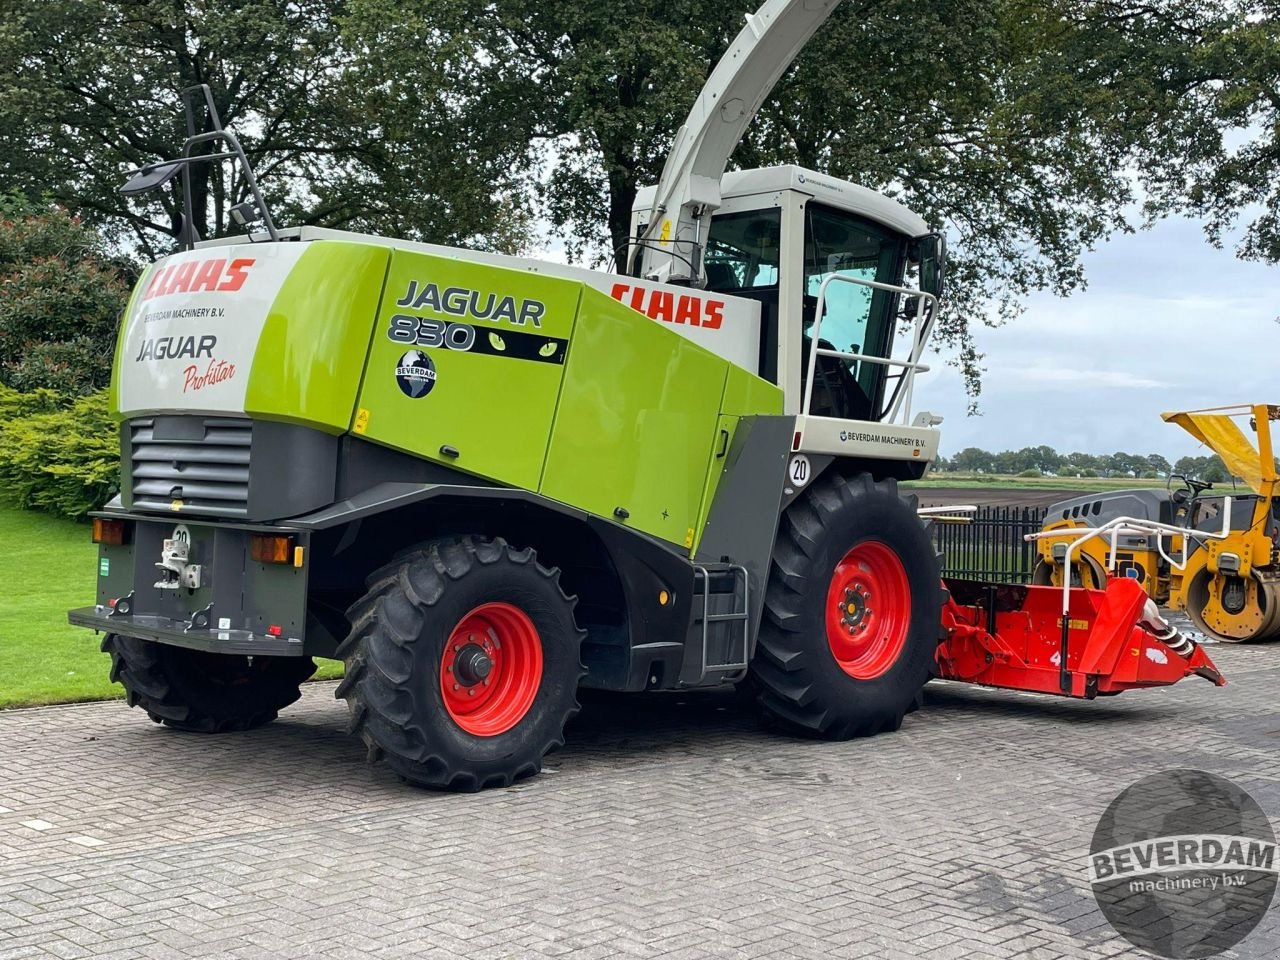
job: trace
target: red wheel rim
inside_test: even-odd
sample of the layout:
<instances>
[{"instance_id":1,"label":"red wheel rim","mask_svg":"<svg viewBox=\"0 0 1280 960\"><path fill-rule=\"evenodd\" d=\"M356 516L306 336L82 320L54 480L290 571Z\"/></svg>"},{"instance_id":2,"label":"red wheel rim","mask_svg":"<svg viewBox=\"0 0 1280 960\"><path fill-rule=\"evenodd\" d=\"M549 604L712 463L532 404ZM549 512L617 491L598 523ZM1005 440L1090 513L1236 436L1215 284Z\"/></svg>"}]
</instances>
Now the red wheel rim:
<instances>
[{"instance_id":1,"label":"red wheel rim","mask_svg":"<svg viewBox=\"0 0 1280 960\"><path fill-rule=\"evenodd\" d=\"M510 730L522 720L532 705L539 688L543 670L543 652L538 630L525 612L512 604L493 602L477 607L464 616L451 633L441 661L440 678L444 704L454 722L465 731L477 736L495 736Z\"/></svg>"},{"instance_id":2,"label":"red wheel rim","mask_svg":"<svg viewBox=\"0 0 1280 960\"><path fill-rule=\"evenodd\" d=\"M906 642L910 621L911 594L906 572L896 553L884 542L869 540L858 544L848 551L835 567L827 597L825 622L829 647L840 668L851 677L864 680L881 676L896 662Z\"/></svg>"}]
</instances>

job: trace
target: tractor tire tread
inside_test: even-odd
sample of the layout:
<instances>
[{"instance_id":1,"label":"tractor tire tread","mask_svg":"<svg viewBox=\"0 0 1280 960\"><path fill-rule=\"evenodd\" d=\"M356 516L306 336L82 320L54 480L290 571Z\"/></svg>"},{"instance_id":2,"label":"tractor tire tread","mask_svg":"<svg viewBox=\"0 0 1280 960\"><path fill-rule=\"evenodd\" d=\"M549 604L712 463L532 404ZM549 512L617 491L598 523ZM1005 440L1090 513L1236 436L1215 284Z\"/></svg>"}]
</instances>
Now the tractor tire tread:
<instances>
[{"instance_id":1,"label":"tractor tire tread","mask_svg":"<svg viewBox=\"0 0 1280 960\"><path fill-rule=\"evenodd\" d=\"M540 772L543 758L564 745L563 728L580 711L576 698L562 711L555 725L561 732L542 741L533 758L521 760L509 769L480 774L457 767L443 751L434 748L429 734L417 721L410 685L412 674L407 647L415 641L404 619L412 615L420 625L452 584L462 580L477 565L488 566L504 562L532 569L553 587L571 612L578 602L561 588L559 568L541 566L532 549L516 549L501 538L459 537L440 540L402 552L396 561L376 571L367 582L370 591L347 612L353 627L336 652L347 664L346 674L334 695L347 701L350 711L350 730L364 742L370 762L384 761L402 780L416 785L466 792L507 785ZM578 627L576 639L579 648L587 633ZM578 680L585 673L578 653Z\"/></svg>"}]
</instances>

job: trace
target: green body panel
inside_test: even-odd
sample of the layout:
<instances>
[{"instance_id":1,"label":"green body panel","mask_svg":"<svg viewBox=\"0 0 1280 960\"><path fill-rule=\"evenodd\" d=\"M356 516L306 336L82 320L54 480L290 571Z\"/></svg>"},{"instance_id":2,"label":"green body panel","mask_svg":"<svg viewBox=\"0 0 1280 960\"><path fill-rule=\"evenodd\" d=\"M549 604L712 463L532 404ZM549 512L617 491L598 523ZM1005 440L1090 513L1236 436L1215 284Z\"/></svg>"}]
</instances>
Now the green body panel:
<instances>
[{"instance_id":1,"label":"green body panel","mask_svg":"<svg viewBox=\"0 0 1280 960\"><path fill-rule=\"evenodd\" d=\"M721 410L724 414L737 417L759 415L782 415L784 392L777 386L747 372L734 364L729 364Z\"/></svg>"},{"instance_id":2,"label":"green body panel","mask_svg":"<svg viewBox=\"0 0 1280 960\"><path fill-rule=\"evenodd\" d=\"M390 254L388 249L365 244L321 241L311 244L290 272L268 314L255 353L245 397L245 410L249 415L318 427L336 435L349 430Z\"/></svg>"},{"instance_id":3,"label":"green body panel","mask_svg":"<svg viewBox=\"0 0 1280 960\"><path fill-rule=\"evenodd\" d=\"M720 405L721 412L717 424L715 453L707 473L694 541L690 553L694 554L699 547L720 481L728 467L728 452L736 433L738 424L743 416L762 415L781 415L783 408L783 393L777 386L752 375L733 364L728 364L726 380Z\"/></svg>"},{"instance_id":4,"label":"green body panel","mask_svg":"<svg viewBox=\"0 0 1280 960\"><path fill-rule=\"evenodd\" d=\"M117 346L116 371L128 366L136 396L130 409L239 415L234 396L217 382L188 394L181 377L170 377L168 392L146 392L151 372L169 376L174 364L189 365L195 345L209 341L200 363L231 355L245 379L225 377L227 386L243 386L243 414L308 426L336 435L347 433L573 506L695 552L725 467L724 455L741 416L781 413L782 391L574 277L556 276L357 241L317 240L303 246L212 248L172 256L158 294L148 286L159 267L150 268L133 291L133 306L146 289L162 322L167 311L179 318L163 329L138 316L128 357ZM219 274L217 291L194 282L173 291L174 277L195 277L206 261L240 257L240 278ZM143 355L163 341L166 352L186 343L186 354Z\"/></svg>"},{"instance_id":5,"label":"green body panel","mask_svg":"<svg viewBox=\"0 0 1280 960\"><path fill-rule=\"evenodd\" d=\"M113 418L120 419L119 383L123 368L125 335L124 322L119 323L109 385L109 413ZM152 264L144 271L134 286L124 311L121 316L121 321L132 314L137 300L155 272L159 268L157 264Z\"/></svg>"},{"instance_id":6,"label":"green body panel","mask_svg":"<svg viewBox=\"0 0 1280 960\"><path fill-rule=\"evenodd\" d=\"M694 544L707 471L716 436L716 424L728 362L636 313L595 289L584 290L541 488L542 494L609 518L619 507L627 512L626 525L688 548Z\"/></svg>"},{"instance_id":7,"label":"green body panel","mask_svg":"<svg viewBox=\"0 0 1280 960\"><path fill-rule=\"evenodd\" d=\"M531 491L539 487L582 285L574 281L481 264L395 250L371 346L353 429L365 438ZM401 339L421 319L459 325L475 330L475 340L468 350ZM396 372L403 356L413 349L428 356L436 378L426 394L412 398L400 388ZM458 291L474 292L483 314L492 293L495 312L510 296L513 310L496 319L478 316ZM541 314L520 324L520 306L541 305ZM457 457L442 455L442 446L457 450ZM465 337L465 328L448 330L453 336Z\"/></svg>"}]
</instances>

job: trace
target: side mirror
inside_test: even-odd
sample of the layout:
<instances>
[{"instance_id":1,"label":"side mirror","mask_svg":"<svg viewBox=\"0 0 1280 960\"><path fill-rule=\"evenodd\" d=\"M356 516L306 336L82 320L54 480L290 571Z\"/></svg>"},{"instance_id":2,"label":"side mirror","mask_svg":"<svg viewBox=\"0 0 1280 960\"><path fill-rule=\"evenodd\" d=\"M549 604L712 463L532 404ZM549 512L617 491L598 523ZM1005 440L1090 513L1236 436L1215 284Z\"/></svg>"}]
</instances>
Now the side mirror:
<instances>
[{"instance_id":1,"label":"side mirror","mask_svg":"<svg viewBox=\"0 0 1280 960\"><path fill-rule=\"evenodd\" d=\"M916 239L919 264L919 281L920 289L941 299L945 290L946 257L945 238L942 233L932 233Z\"/></svg>"},{"instance_id":2,"label":"side mirror","mask_svg":"<svg viewBox=\"0 0 1280 960\"><path fill-rule=\"evenodd\" d=\"M135 171L128 181L120 188L120 194L127 196L134 196L146 193L162 187L175 177L182 170L183 162L163 162L150 165Z\"/></svg>"}]
</instances>

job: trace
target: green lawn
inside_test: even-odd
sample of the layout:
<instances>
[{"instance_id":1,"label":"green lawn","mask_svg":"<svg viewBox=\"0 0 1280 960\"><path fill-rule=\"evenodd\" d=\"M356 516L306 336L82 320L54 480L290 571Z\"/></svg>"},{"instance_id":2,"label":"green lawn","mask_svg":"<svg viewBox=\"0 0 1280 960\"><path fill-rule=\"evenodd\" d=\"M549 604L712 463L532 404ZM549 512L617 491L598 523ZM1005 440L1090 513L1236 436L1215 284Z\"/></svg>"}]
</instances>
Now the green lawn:
<instances>
[{"instance_id":1,"label":"green lawn","mask_svg":"<svg viewBox=\"0 0 1280 960\"><path fill-rule=\"evenodd\" d=\"M96 547L91 543L89 527L0 504L0 656L0 707L106 699L123 696L121 687L108 681L109 658L99 651L100 636L66 623L66 610L94 602L96 563ZM322 660L316 678L324 679L341 676L341 663Z\"/></svg>"}]
</instances>

